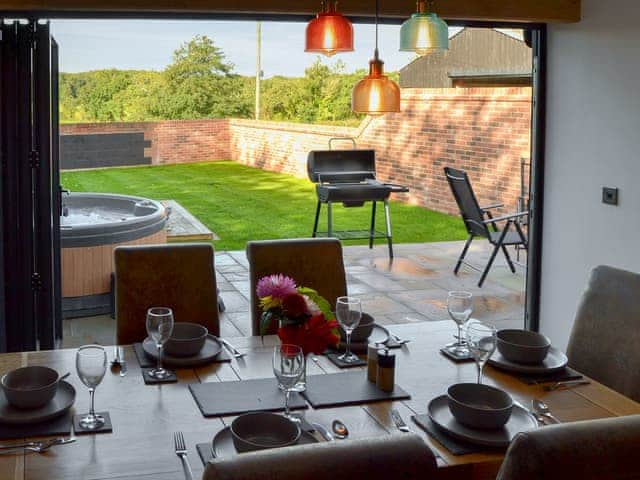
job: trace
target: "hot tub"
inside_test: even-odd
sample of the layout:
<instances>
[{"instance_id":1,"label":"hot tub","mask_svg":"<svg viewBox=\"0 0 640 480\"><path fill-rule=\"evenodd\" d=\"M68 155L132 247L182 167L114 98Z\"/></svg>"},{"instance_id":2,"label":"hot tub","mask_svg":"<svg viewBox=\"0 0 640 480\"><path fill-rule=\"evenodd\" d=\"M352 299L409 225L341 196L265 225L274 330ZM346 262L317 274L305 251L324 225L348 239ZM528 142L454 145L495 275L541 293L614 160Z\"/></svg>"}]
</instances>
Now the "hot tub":
<instances>
[{"instance_id":1,"label":"hot tub","mask_svg":"<svg viewBox=\"0 0 640 480\"><path fill-rule=\"evenodd\" d=\"M61 265L63 308L66 317L105 313L111 310L111 278L113 270L113 250L116 246L124 244L153 244L166 242L166 230L167 212L163 205L158 202L145 198L112 194L88 193L72 193L62 198L63 214L61 218Z\"/></svg>"}]
</instances>

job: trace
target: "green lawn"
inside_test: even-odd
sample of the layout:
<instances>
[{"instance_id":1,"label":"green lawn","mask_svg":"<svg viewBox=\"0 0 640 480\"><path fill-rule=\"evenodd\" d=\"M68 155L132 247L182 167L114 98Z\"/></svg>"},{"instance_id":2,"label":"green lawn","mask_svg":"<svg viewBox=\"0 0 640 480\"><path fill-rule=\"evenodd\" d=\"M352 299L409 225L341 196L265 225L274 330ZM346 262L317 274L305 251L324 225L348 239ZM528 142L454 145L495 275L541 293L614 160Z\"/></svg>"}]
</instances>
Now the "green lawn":
<instances>
[{"instance_id":1,"label":"green lawn","mask_svg":"<svg viewBox=\"0 0 640 480\"><path fill-rule=\"evenodd\" d=\"M309 237L312 231L316 200L314 185L306 179L261 170L226 161L189 164L125 168L115 168L61 173L62 184L71 191L102 192L137 195L158 200L172 199L177 201L221 238L214 243L216 250L243 250L248 240L263 239ZM391 202L391 216L395 243L428 242L465 239L466 235L461 219L418 207ZM345 209L340 204L334 208L334 230L366 229L369 221L370 207ZM379 208L377 218L378 230L384 230L383 208ZM321 230L326 230L326 208L324 207L320 222ZM351 242L363 244L367 241Z\"/></svg>"}]
</instances>

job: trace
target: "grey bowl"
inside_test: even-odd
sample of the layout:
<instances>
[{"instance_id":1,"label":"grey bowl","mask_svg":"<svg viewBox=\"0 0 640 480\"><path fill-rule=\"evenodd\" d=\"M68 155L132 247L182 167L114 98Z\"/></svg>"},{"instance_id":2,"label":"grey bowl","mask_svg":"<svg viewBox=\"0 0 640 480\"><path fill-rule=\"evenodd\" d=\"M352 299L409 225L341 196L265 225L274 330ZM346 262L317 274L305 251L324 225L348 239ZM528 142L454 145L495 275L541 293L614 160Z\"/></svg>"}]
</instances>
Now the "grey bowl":
<instances>
[{"instance_id":1,"label":"grey bowl","mask_svg":"<svg viewBox=\"0 0 640 480\"><path fill-rule=\"evenodd\" d=\"M369 337L372 333L375 322L374 318L367 313L363 312L361 318L359 325L355 328L351 335L351 341L355 343L362 342L366 342ZM339 328L342 341L346 342L346 334L344 330L340 324Z\"/></svg>"},{"instance_id":2,"label":"grey bowl","mask_svg":"<svg viewBox=\"0 0 640 480\"><path fill-rule=\"evenodd\" d=\"M207 328L200 324L184 322L175 323L171 337L167 340L164 346L164 350L167 355L174 357L189 357L197 355L203 347L208 334Z\"/></svg>"},{"instance_id":3,"label":"grey bowl","mask_svg":"<svg viewBox=\"0 0 640 480\"><path fill-rule=\"evenodd\" d=\"M447 393L449 409L456 420L465 426L476 429L499 429L507 423L511 415L513 407L513 401L509 394L499 389L487 385L472 383L461 383L450 386Z\"/></svg>"},{"instance_id":4,"label":"grey bowl","mask_svg":"<svg viewBox=\"0 0 640 480\"><path fill-rule=\"evenodd\" d=\"M497 332L497 349L503 357L510 361L523 364L533 364L542 363L548 354L551 343L547 337L539 333L525 330L511 329L505 329Z\"/></svg>"},{"instance_id":5,"label":"grey bowl","mask_svg":"<svg viewBox=\"0 0 640 480\"><path fill-rule=\"evenodd\" d=\"M230 428L234 445L238 452L244 452L289 446L296 443L302 434L298 424L281 415L267 412L254 412L241 415L232 421Z\"/></svg>"},{"instance_id":6,"label":"grey bowl","mask_svg":"<svg viewBox=\"0 0 640 480\"><path fill-rule=\"evenodd\" d=\"M5 374L0 381L3 390L7 400L10 404L18 408L25 409L35 409L43 406L53 399L57 390L59 378L58 372L50 368L42 366L29 366L16 369Z\"/></svg>"}]
</instances>

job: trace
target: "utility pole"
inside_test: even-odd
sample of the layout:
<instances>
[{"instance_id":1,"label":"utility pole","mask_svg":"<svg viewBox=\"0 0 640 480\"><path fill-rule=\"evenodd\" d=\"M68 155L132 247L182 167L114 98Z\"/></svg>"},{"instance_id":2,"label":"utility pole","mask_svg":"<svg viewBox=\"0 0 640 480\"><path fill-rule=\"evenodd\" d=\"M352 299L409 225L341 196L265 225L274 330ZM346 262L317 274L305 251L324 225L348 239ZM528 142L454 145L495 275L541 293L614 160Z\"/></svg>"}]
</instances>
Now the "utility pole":
<instances>
[{"instance_id":1,"label":"utility pole","mask_svg":"<svg viewBox=\"0 0 640 480\"><path fill-rule=\"evenodd\" d=\"M257 57L256 70L255 93L255 119L258 120L260 119L260 86L262 73L261 64L261 23L262 22L258 21L256 30L257 36Z\"/></svg>"}]
</instances>

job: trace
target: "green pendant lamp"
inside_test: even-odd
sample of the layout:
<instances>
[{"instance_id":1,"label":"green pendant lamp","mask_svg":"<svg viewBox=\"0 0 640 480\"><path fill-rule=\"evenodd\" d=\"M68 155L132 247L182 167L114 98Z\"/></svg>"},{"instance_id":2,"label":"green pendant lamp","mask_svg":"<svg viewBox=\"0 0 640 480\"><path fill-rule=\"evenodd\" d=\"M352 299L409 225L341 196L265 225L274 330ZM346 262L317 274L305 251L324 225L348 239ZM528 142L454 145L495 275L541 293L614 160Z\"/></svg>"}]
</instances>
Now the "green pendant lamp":
<instances>
[{"instance_id":1,"label":"green pendant lamp","mask_svg":"<svg viewBox=\"0 0 640 480\"><path fill-rule=\"evenodd\" d=\"M427 2L423 0L417 0L417 12L414 14L402 24L400 32L400 51L414 52L421 55L448 50L448 26L436 13L432 11L433 0L428 1L428 8L424 7Z\"/></svg>"}]
</instances>

